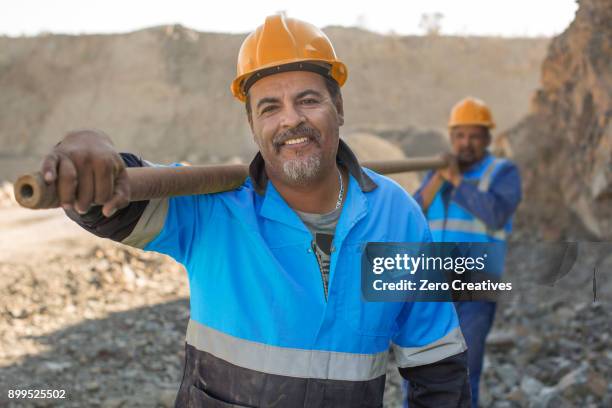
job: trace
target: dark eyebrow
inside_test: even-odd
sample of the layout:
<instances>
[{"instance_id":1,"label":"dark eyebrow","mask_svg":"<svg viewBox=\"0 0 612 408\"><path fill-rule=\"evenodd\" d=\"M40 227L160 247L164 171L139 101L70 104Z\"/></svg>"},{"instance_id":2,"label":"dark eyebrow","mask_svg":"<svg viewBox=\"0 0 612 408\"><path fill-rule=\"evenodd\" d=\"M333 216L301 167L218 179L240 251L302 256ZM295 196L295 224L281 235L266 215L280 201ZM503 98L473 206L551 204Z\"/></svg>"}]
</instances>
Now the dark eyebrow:
<instances>
[{"instance_id":1,"label":"dark eyebrow","mask_svg":"<svg viewBox=\"0 0 612 408\"><path fill-rule=\"evenodd\" d=\"M300 99L306 96L311 95L321 98L323 98L323 95L319 92L312 89L308 89L299 93L296 97L296 99Z\"/></svg>"},{"instance_id":2,"label":"dark eyebrow","mask_svg":"<svg viewBox=\"0 0 612 408\"><path fill-rule=\"evenodd\" d=\"M257 108L258 110L261 106L262 105L268 103L278 103L279 101L279 99L277 98L269 97L265 97L258 101L256 109Z\"/></svg>"},{"instance_id":3,"label":"dark eyebrow","mask_svg":"<svg viewBox=\"0 0 612 408\"><path fill-rule=\"evenodd\" d=\"M306 96L311 95L321 98L323 98L323 95L319 92L312 89L308 89L299 93L296 97L296 99L300 99ZM258 109L263 105L269 103L279 103L279 99L274 97L265 97L258 101L256 108Z\"/></svg>"}]
</instances>

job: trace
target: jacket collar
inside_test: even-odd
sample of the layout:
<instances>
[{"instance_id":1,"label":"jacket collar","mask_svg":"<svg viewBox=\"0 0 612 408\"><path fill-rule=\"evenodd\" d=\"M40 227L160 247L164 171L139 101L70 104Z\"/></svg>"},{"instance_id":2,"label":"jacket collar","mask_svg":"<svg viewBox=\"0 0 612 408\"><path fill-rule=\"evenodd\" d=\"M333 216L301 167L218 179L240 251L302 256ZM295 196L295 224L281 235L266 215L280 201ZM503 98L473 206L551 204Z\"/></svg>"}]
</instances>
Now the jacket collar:
<instances>
[{"instance_id":1,"label":"jacket collar","mask_svg":"<svg viewBox=\"0 0 612 408\"><path fill-rule=\"evenodd\" d=\"M354 178L363 192L369 192L375 189L377 185L364 171L361 167L355 155L344 141L340 138L337 155L337 162L345 167ZM258 152L250 164L249 169L249 174L254 188L257 193L261 195L265 193L268 183L268 177L265 170L265 162L260 152Z\"/></svg>"},{"instance_id":2,"label":"jacket collar","mask_svg":"<svg viewBox=\"0 0 612 408\"><path fill-rule=\"evenodd\" d=\"M360 184L356 177L349 173L349 179L342 211L336 227L334 242L336 246L340 246L342 242L352 227L367 214L368 205L366 196L363 192L367 192ZM306 236L310 237L310 232L295 211L292 211L283 198L278 192L272 183L268 180L259 211L260 216L279 222L291 227L301 230L306 233ZM378 186L363 172L364 180L370 180L374 187Z\"/></svg>"}]
</instances>

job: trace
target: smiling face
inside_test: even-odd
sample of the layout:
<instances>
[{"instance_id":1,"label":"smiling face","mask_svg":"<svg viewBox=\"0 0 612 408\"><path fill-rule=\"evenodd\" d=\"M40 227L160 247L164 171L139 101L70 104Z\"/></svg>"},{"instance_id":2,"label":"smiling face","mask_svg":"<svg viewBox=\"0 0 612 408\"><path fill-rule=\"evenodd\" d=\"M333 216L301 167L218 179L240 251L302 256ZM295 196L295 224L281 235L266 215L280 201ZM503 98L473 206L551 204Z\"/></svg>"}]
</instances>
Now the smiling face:
<instances>
[{"instance_id":1,"label":"smiling face","mask_svg":"<svg viewBox=\"0 0 612 408\"><path fill-rule=\"evenodd\" d=\"M465 168L477 162L483 158L490 143L490 135L486 127L474 125L462 125L451 128L450 133L450 140L453 151L457 157L460 166Z\"/></svg>"},{"instance_id":2,"label":"smiling face","mask_svg":"<svg viewBox=\"0 0 612 408\"><path fill-rule=\"evenodd\" d=\"M264 159L268 176L273 181L277 180L289 185L307 185L320 180L334 168L339 139L339 128L343 123L342 97L331 98L324 79L320 74L304 71L290 71L265 77L257 81L249 90L250 115L249 121L254 138Z\"/></svg>"}]
</instances>

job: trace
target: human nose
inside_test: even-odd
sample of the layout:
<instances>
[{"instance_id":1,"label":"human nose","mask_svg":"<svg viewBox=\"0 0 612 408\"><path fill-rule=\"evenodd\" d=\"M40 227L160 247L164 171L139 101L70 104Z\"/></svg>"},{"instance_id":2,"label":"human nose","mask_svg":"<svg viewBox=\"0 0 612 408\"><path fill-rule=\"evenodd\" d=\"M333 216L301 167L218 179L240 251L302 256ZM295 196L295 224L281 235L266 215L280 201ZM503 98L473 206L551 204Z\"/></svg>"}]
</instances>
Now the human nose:
<instances>
[{"instance_id":1,"label":"human nose","mask_svg":"<svg viewBox=\"0 0 612 408\"><path fill-rule=\"evenodd\" d=\"M305 119L302 113L294 106L290 105L283 109L282 113L281 123L281 127L285 129L292 128L296 127L303 122L305 122Z\"/></svg>"},{"instance_id":2,"label":"human nose","mask_svg":"<svg viewBox=\"0 0 612 408\"><path fill-rule=\"evenodd\" d=\"M464 148L469 146L470 144L470 142L468 138L464 137L458 137L456 140L457 146L461 148Z\"/></svg>"}]
</instances>

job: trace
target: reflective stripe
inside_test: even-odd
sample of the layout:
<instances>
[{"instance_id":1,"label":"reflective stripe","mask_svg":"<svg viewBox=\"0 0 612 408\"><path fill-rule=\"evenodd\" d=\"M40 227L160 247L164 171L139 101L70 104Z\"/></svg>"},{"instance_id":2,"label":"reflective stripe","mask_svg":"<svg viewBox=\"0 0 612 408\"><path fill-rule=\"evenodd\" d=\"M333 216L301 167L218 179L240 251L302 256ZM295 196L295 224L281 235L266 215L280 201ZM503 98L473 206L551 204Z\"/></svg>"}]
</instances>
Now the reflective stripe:
<instances>
[{"instance_id":1,"label":"reflective stripe","mask_svg":"<svg viewBox=\"0 0 612 408\"><path fill-rule=\"evenodd\" d=\"M466 350L467 346L461 331L460 327L457 327L442 338L422 347L402 347L394 343L392 345L395 357L399 367L403 368L429 364L439 361L450 356L458 354Z\"/></svg>"},{"instance_id":2,"label":"reflective stripe","mask_svg":"<svg viewBox=\"0 0 612 408\"><path fill-rule=\"evenodd\" d=\"M458 232L478 234L486 235L501 240L506 240L507 235L505 229L495 230L491 230L481 221L477 219L469 220L451 219L445 220L441 219L439 220L433 220L429 221L430 230L456 231Z\"/></svg>"},{"instance_id":3,"label":"reflective stripe","mask_svg":"<svg viewBox=\"0 0 612 408\"><path fill-rule=\"evenodd\" d=\"M388 350L374 354L362 354L299 349L279 347L237 338L206 326L191 319L188 326L186 342L197 349L211 354L232 364L242 367L261 372L292 377L355 381L364 381L374 379L385 374L388 356Z\"/></svg>"},{"instance_id":4,"label":"reflective stripe","mask_svg":"<svg viewBox=\"0 0 612 408\"><path fill-rule=\"evenodd\" d=\"M155 200L150 200L142 215L130 235L125 238L122 243L130 246L142 249L158 235L162 229L164 225L169 206L168 199L157 199Z\"/></svg>"},{"instance_id":5,"label":"reflective stripe","mask_svg":"<svg viewBox=\"0 0 612 408\"><path fill-rule=\"evenodd\" d=\"M479 191L485 192L488 191L491 181L491 176L496 166L504 160L496 157L487 167L480 179L478 186Z\"/></svg>"}]
</instances>

